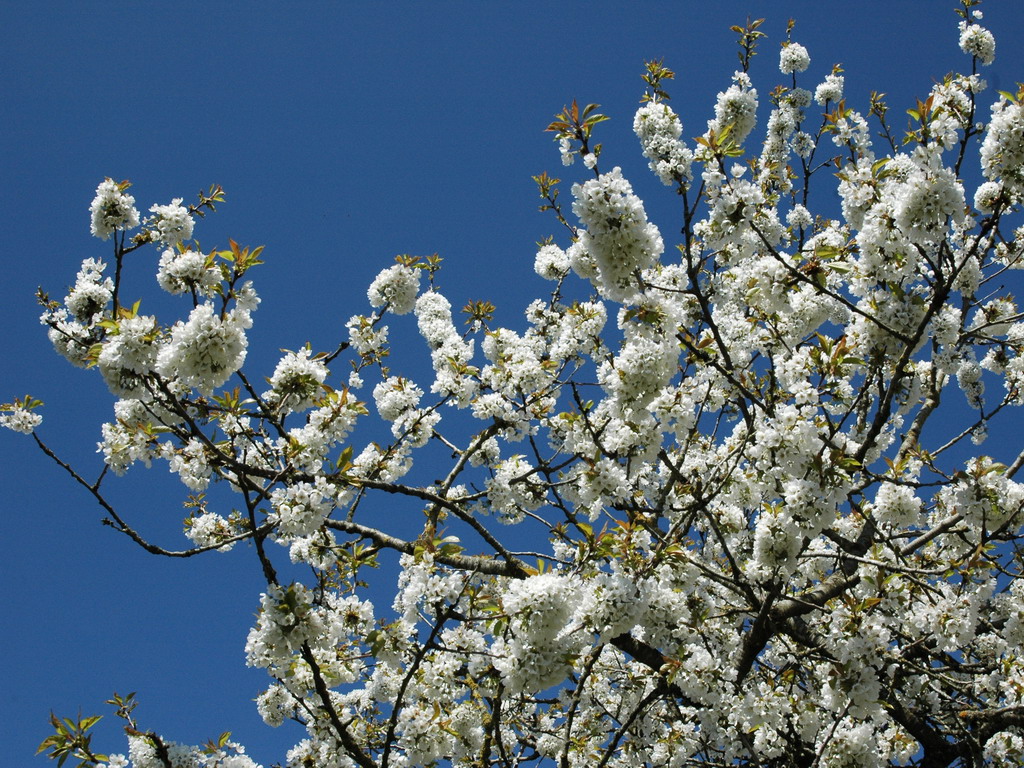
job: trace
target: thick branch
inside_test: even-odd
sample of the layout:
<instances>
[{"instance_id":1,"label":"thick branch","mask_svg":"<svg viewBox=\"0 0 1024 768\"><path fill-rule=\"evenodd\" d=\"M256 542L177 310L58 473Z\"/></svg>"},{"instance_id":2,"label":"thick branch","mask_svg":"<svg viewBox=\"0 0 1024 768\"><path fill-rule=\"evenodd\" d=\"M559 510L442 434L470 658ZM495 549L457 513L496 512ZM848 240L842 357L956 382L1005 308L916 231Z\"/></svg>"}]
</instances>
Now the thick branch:
<instances>
[{"instance_id":1,"label":"thick branch","mask_svg":"<svg viewBox=\"0 0 1024 768\"><path fill-rule=\"evenodd\" d=\"M310 667L314 682L314 686L331 723L338 735L348 755L364 768L377 768L376 763L362 750L349 731L346 725L342 723L330 697L330 691L324 680L319 667L308 644L303 642L301 650L302 657Z\"/></svg>"}]
</instances>

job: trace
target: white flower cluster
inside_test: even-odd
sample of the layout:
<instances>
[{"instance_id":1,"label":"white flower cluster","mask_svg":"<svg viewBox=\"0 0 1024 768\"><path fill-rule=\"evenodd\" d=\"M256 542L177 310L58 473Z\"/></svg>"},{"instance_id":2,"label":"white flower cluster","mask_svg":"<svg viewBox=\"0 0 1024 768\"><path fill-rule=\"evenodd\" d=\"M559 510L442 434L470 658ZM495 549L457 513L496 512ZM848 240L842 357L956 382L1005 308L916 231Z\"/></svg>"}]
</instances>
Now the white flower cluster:
<instances>
[{"instance_id":1,"label":"white flower cluster","mask_svg":"<svg viewBox=\"0 0 1024 768\"><path fill-rule=\"evenodd\" d=\"M380 319L375 316L368 317L359 315L355 315L350 318L346 325L349 335L349 342L361 356L368 357L383 355L387 348L388 335L389 331L386 325L377 326L376 321Z\"/></svg>"},{"instance_id":2,"label":"white flower cluster","mask_svg":"<svg viewBox=\"0 0 1024 768\"><path fill-rule=\"evenodd\" d=\"M410 380L393 376L382 382L374 388L373 395L380 417L387 421L394 422L401 418L406 412L417 407L424 392Z\"/></svg>"},{"instance_id":3,"label":"white flower cluster","mask_svg":"<svg viewBox=\"0 0 1024 768\"><path fill-rule=\"evenodd\" d=\"M915 493L913 488L908 485L899 485L892 483L882 483L879 488L872 505L872 511L878 520L898 528L920 523L923 505L921 500Z\"/></svg>"},{"instance_id":4,"label":"white flower cluster","mask_svg":"<svg viewBox=\"0 0 1024 768\"><path fill-rule=\"evenodd\" d=\"M24 434L30 434L42 423L42 415L34 412L31 410L21 406L13 406L10 410L6 410L0 413L0 426Z\"/></svg>"},{"instance_id":5,"label":"white flower cluster","mask_svg":"<svg viewBox=\"0 0 1024 768\"><path fill-rule=\"evenodd\" d=\"M534 468L520 455L514 455L494 466L494 474L486 482L487 496L491 510L496 513L500 521L507 524L513 524L522 521L525 511L532 511L538 508L544 500L544 491L530 480Z\"/></svg>"},{"instance_id":6,"label":"white flower cluster","mask_svg":"<svg viewBox=\"0 0 1024 768\"><path fill-rule=\"evenodd\" d=\"M935 84L931 91L932 109L929 124L929 133L937 143L947 150L955 148L962 133L973 129L972 120L974 116L973 104L977 94L985 90L987 83L977 75L955 75Z\"/></svg>"},{"instance_id":7,"label":"white flower cluster","mask_svg":"<svg viewBox=\"0 0 1024 768\"><path fill-rule=\"evenodd\" d=\"M1024 511L1024 484L1016 482L998 469L989 457L979 457L966 465L975 478L965 477L953 484L943 487L936 496L939 510L947 514L956 513L963 516L974 532L971 537L964 537L962 544L964 553L977 543L972 537L977 538L984 525L997 528L1015 519ZM949 543L950 548L957 546Z\"/></svg>"},{"instance_id":8,"label":"white flower cluster","mask_svg":"<svg viewBox=\"0 0 1024 768\"><path fill-rule=\"evenodd\" d=\"M134 768L165 768L168 764L176 768L198 768L203 758L201 751L196 747L170 742L161 741L161 748L158 752L157 746L150 737L143 734L129 736L129 758ZM166 757L162 758L160 752L166 752Z\"/></svg>"},{"instance_id":9,"label":"white flower cluster","mask_svg":"<svg viewBox=\"0 0 1024 768\"><path fill-rule=\"evenodd\" d=\"M1024 737L1010 730L1005 730L995 734L984 744L984 756L986 763L996 768L1015 768L1024 762Z\"/></svg>"},{"instance_id":10,"label":"white flower cluster","mask_svg":"<svg viewBox=\"0 0 1024 768\"><path fill-rule=\"evenodd\" d=\"M158 742L154 740L154 736L135 731L129 737L129 757L132 768L204 768L262 768L249 757L242 746L234 742L228 742L216 749L202 748L195 746L184 745L162 739ZM127 768L128 764L121 755L111 755L108 768Z\"/></svg>"},{"instance_id":11,"label":"white flower cluster","mask_svg":"<svg viewBox=\"0 0 1024 768\"><path fill-rule=\"evenodd\" d=\"M471 374L477 371L470 365L474 352L474 343L465 341L458 334L452 320L450 302L439 292L432 290L421 295L416 301L415 308L419 331L430 347L436 379L430 391L447 396L455 396L460 403L468 403L477 390L477 385Z\"/></svg>"},{"instance_id":12,"label":"white flower cluster","mask_svg":"<svg viewBox=\"0 0 1024 768\"><path fill-rule=\"evenodd\" d=\"M776 240L781 237L783 229L773 209L764 207L765 197L760 185L742 176L747 169L737 164L732 169L732 178L727 179L718 171L706 171L704 175L710 210L708 217L696 225L695 230L710 243L723 250L723 261L739 262L753 255L761 244L761 237L754 233L750 226L756 222L766 236L770 235Z\"/></svg>"},{"instance_id":13,"label":"white flower cluster","mask_svg":"<svg viewBox=\"0 0 1024 768\"><path fill-rule=\"evenodd\" d=\"M257 709L266 724L275 727L280 726L286 718L293 716L298 703L283 685L273 684L256 699Z\"/></svg>"},{"instance_id":14,"label":"white flower cluster","mask_svg":"<svg viewBox=\"0 0 1024 768\"><path fill-rule=\"evenodd\" d=\"M312 352L308 347L297 352L288 352L280 359L269 381L271 389L263 395L269 404L280 409L290 411L301 411L312 407L321 395L324 382L329 371L320 359L311 359Z\"/></svg>"},{"instance_id":15,"label":"white flower cluster","mask_svg":"<svg viewBox=\"0 0 1024 768\"><path fill-rule=\"evenodd\" d=\"M91 234L106 241L115 230L127 230L139 226L139 213L135 206L135 198L124 191L121 185L107 177L97 188L95 197L90 205L91 219Z\"/></svg>"},{"instance_id":16,"label":"white flower cluster","mask_svg":"<svg viewBox=\"0 0 1024 768\"><path fill-rule=\"evenodd\" d=\"M571 141L566 135L559 138L559 151L562 164L567 167L572 165L575 159L576 153L572 150Z\"/></svg>"},{"instance_id":17,"label":"white flower cluster","mask_svg":"<svg viewBox=\"0 0 1024 768\"><path fill-rule=\"evenodd\" d=\"M285 588L275 584L270 586L267 593L261 594L261 605L256 624L250 631L246 643L247 664L258 667L272 667L287 664L290 660L291 654L298 650L312 635L307 619L315 609L310 591L303 584L293 584Z\"/></svg>"},{"instance_id":18,"label":"white flower cluster","mask_svg":"<svg viewBox=\"0 0 1024 768\"><path fill-rule=\"evenodd\" d=\"M607 361L599 367L598 377L601 384L624 415L648 406L668 383L678 366L678 348L672 342L657 338L638 336L628 340L613 360Z\"/></svg>"},{"instance_id":19,"label":"white flower cluster","mask_svg":"<svg viewBox=\"0 0 1024 768\"><path fill-rule=\"evenodd\" d=\"M200 439L192 438L179 450L174 452L168 462L170 471L178 474L183 484L191 490L197 492L202 492L208 487L212 471L207 454L207 448Z\"/></svg>"},{"instance_id":20,"label":"white flower cluster","mask_svg":"<svg viewBox=\"0 0 1024 768\"><path fill-rule=\"evenodd\" d=\"M125 317L118 322L116 328L104 343L97 359L97 364L111 392L121 398L143 398L147 397L146 377L154 371L157 362L159 334L155 318L151 316Z\"/></svg>"},{"instance_id":21,"label":"white flower cluster","mask_svg":"<svg viewBox=\"0 0 1024 768\"><path fill-rule=\"evenodd\" d=\"M684 189L689 187L692 177L691 164L693 160L693 152L686 147L680 139L683 124L677 115L666 102L652 101L639 108L634 117L633 129L640 141L643 154L649 161L650 168L666 186L679 182Z\"/></svg>"},{"instance_id":22,"label":"white flower cluster","mask_svg":"<svg viewBox=\"0 0 1024 768\"><path fill-rule=\"evenodd\" d=\"M802 205L797 204L787 213L786 220L788 225L796 229L809 228L813 223L813 219L807 208Z\"/></svg>"},{"instance_id":23,"label":"white flower cluster","mask_svg":"<svg viewBox=\"0 0 1024 768\"><path fill-rule=\"evenodd\" d=\"M440 414L434 409L421 409L417 408L424 392L411 381L398 377L389 377L386 381L379 383L372 392L380 417L392 423L392 433L394 437L403 439L409 447L420 447L431 437L433 428L440 420Z\"/></svg>"},{"instance_id":24,"label":"white flower cluster","mask_svg":"<svg viewBox=\"0 0 1024 768\"><path fill-rule=\"evenodd\" d=\"M40 317L40 322L48 327L48 336L56 351L75 366L85 367L92 362L91 350L98 338L95 325L103 319L113 295L113 280L102 276L106 265L101 261L87 258L82 263L74 286L65 298L63 306L49 305Z\"/></svg>"},{"instance_id":25,"label":"white flower cluster","mask_svg":"<svg viewBox=\"0 0 1024 768\"><path fill-rule=\"evenodd\" d=\"M333 494L324 482L320 482L315 485L305 481L273 490L270 500L274 511L270 517L270 521L277 525L278 531L282 538L286 540L310 535L320 528L333 507Z\"/></svg>"},{"instance_id":26,"label":"white flower cluster","mask_svg":"<svg viewBox=\"0 0 1024 768\"><path fill-rule=\"evenodd\" d=\"M817 104L824 106L829 103L836 103L843 99L844 77L835 73L827 75L825 80L815 88L814 100Z\"/></svg>"},{"instance_id":27,"label":"white flower cluster","mask_svg":"<svg viewBox=\"0 0 1024 768\"><path fill-rule=\"evenodd\" d=\"M437 606L449 602L454 602L461 590L461 581L458 574L453 574L435 566L432 556L428 555L418 558L403 554L399 560L402 570L398 580L398 590L392 606L405 626L403 631L413 632L421 611L429 615L434 613Z\"/></svg>"},{"instance_id":28,"label":"white flower cluster","mask_svg":"<svg viewBox=\"0 0 1024 768\"><path fill-rule=\"evenodd\" d=\"M481 377L490 387L512 399L521 394L533 394L541 391L551 384L552 378L544 363L545 349L545 339L541 334L528 332L521 335L502 327L487 335L482 344L482 350L492 364L483 369Z\"/></svg>"},{"instance_id":29,"label":"white flower cluster","mask_svg":"<svg viewBox=\"0 0 1024 768\"><path fill-rule=\"evenodd\" d=\"M215 513L206 512L192 518L191 522L186 531L186 535L199 547L208 547L220 544L218 551L227 552L234 546L234 542L222 544L224 540L233 537L236 533L227 519Z\"/></svg>"},{"instance_id":30,"label":"white flower cluster","mask_svg":"<svg viewBox=\"0 0 1024 768\"><path fill-rule=\"evenodd\" d=\"M867 122L861 113L854 111L849 111L848 116L839 118L835 123L832 141L837 147L852 148L857 156L862 156L866 154L871 145L870 131Z\"/></svg>"},{"instance_id":31,"label":"white flower cluster","mask_svg":"<svg viewBox=\"0 0 1024 768\"><path fill-rule=\"evenodd\" d=\"M168 205L153 205L149 210L154 214L147 222L154 240L172 248L188 240L192 237L194 226L194 221L186 208L181 205L183 198L176 198Z\"/></svg>"},{"instance_id":32,"label":"white flower cluster","mask_svg":"<svg viewBox=\"0 0 1024 768\"><path fill-rule=\"evenodd\" d=\"M733 84L726 90L718 94L715 110L715 118L708 122L708 130L720 135L727 127L732 127L727 139L738 146L742 144L756 124L756 113L758 105L758 95L746 73L737 71L733 77Z\"/></svg>"},{"instance_id":33,"label":"white flower cluster","mask_svg":"<svg viewBox=\"0 0 1024 768\"><path fill-rule=\"evenodd\" d=\"M975 193L973 204L981 213L990 214L994 212L997 206L1003 197L1003 186L1000 182L992 181L988 181L980 184Z\"/></svg>"},{"instance_id":34,"label":"white flower cluster","mask_svg":"<svg viewBox=\"0 0 1024 768\"><path fill-rule=\"evenodd\" d=\"M804 131L798 131L793 136L791 144L794 153L801 158L806 159L810 157L816 145L812 136Z\"/></svg>"},{"instance_id":35,"label":"white flower cluster","mask_svg":"<svg viewBox=\"0 0 1024 768\"><path fill-rule=\"evenodd\" d=\"M903 185L889 187L894 195L892 209L895 222L905 236L915 243L938 240L944 234L949 218L956 222L964 221L964 189L951 169L918 165L908 174Z\"/></svg>"},{"instance_id":36,"label":"white flower cluster","mask_svg":"<svg viewBox=\"0 0 1024 768\"><path fill-rule=\"evenodd\" d=\"M767 135L762 153L758 161L758 181L763 189L777 188L780 193L788 193L792 188L791 174L787 169L789 165L789 153L792 147L792 138L803 118L802 108L809 102L809 93L801 89L796 89L779 100L777 105L772 111L767 122Z\"/></svg>"},{"instance_id":37,"label":"white flower cluster","mask_svg":"<svg viewBox=\"0 0 1024 768\"><path fill-rule=\"evenodd\" d=\"M856 164L850 163L845 166L839 187L844 213L850 225L860 230L857 235L859 277L851 282L854 291L865 296L871 293L878 281L918 280L924 268L919 248L942 240L964 222L966 213L964 190L954 171L942 165L941 144L918 148L912 155L898 154L876 164L869 151ZM965 286L971 270L961 270L962 278ZM886 170L880 179L871 168ZM883 303L891 304L893 297L880 297Z\"/></svg>"},{"instance_id":38,"label":"white flower cluster","mask_svg":"<svg viewBox=\"0 0 1024 768\"><path fill-rule=\"evenodd\" d=\"M207 395L227 381L243 364L247 353L247 341L244 329L249 323L247 314L235 310L223 317L217 314L211 304L203 303L194 308L186 322L179 321L172 327L169 341L160 350L156 366L158 372L163 376L174 379Z\"/></svg>"},{"instance_id":39,"label":"white flower cluster","mask_svg":"<svg viewBox=\"0 0 1024 768\"><path fill-rule=\"evenodd\" d=\"M578 591L574 606L574 623L581 623L598 638L598 642L606 642L619 635L630 632L635 626L658 623L646 621L655 604L669 596L656 594L664 589L663 585L652 584L650 579L639 580L634 574L624 572L614 563L612 572L600 572L588 579ZM642 550L645 539L641 533L634 543Z\"/></svg>"},{"instance_id":40,"label":"white flower cluster","mask_svg":"<svg viewBox=\"0 0 1024 768\"><path fill-rule=\"evenodd\" d=\"M49 326L48 337L55 350L69 362L78 367L85 367L90 363L89 354L93 339L86 328L68 317L67 311L63 308L55 310L47 310L41 317L41 322Z\"/></svg>"},{"instance_id":41,"label":"white flower cluster","mask_svg":"<svg viewBox=\"0 0 1024 768\"><path fill-rule=\"evenodd\" d=\"M603 348L601 333L607 321L607 312L603 303L598 301L577 303L567 308L559 318L555 339L550 349L550 358L560 361L578 360Z\"/></svg>"},{"instance_id":42,"label":"white flower cluster","mask_svg":"<svg viewBox=\"0 0 1024 768\"><path fill-rule=\"evenodd\" d=\"M512 618L512 634L507 641L497 640L491 648L496 655L494 666L501 674L503 681L511 690L528 693L541 691L562 679L569 670L569 659L580 646L580 639L573 636L568 623L573 611L572 596L576 586L574 580L564 575L551 572L510 583L502 597L505 612Z\"/></svg>"},{"instance_id":43,"label":"white flower cluster","mask_svg":"<svg viewBox=\"0 0 1024 768\"><path fill-rule=\"evenodd\" d=\"M368 291L368 298L371 305L375 308L385 306L393 313L399 315L407 314L414 309L423 271L409 266L401 265L396 265L381 272L373 281Z\"/></svg>"},{"instance_id":44,"label":"white flower cluster","mask_svg":"<svg viewBox=\"0 0 1024 768\"><path fill-rule=\"evenodd\" d=\"M345 440L354 426L357 418L366 412L362 403L350 397L348 393L335 391L327 394L322 405L308 413L306 426L289 429L287 445L296 452L292 460L306 472L319 472L329 451L335 446ZM345 501L339 494L338 505Z\"/></svg>"},{"instance_id":45,"label":"white flower cluster","mask_svg":"<svg viewBox=\"0 0 1024 768\"><path fill-rule=\"evenodd\" d=\"M570 269L569 259L565 252L556 245L550 244L541 247L536 254L534 268L535 272L541 277L548 280L559 280L565 277Z\"/></svg>"},{"instance_id":46,"label":"white flower cluster","mask_svg":"<svg viewBox=\"0 0 1024 768\"><path fill-rule=\"evenodd\" d=\"M103 453L105 463L117 475L123 475L131 465L140 460L148 468L153 459L165 455L169 455L170 444L159 444L150 428L155 420L144 402L133 399L123 399L114 404L114 422L103 424L101 429L103 439L98 445L98 451Z\"/></svg>"},{"instance_id":47,"label":"white flower cluster","mask_svg":"<svg viewBox=\"0 0 1024 768\"><path fill-rule=\"evenodd\" d=\"M963 52L975 57L984 65L990 65L994 62L996 44L993 34L987 29L978 24L963 20L959 26L960 31L959 44L960 48Z\"/></svg>"},{"instance_id":48,"label":"white flower cluster","mask_svg":"<svg viewBox=\"0 0 1024 768\"><path fill-rule=\"evenodd\" d=\"M572 188L574 198L573 211L586 228L579 236L579 246L593 258L598 270L597 287L606 298L624 302L636 300L638 286L636 279L637 271L651 267L665 249L658 227L649 222L641 200L634 194L628 181L622 177L620 168L616 167L612 171L581 185L576 183Z\"/></svg>"},{"instance_id":49,"label":"white flower cluster","mask_svg":"<svg viewBox=\"0 0 1024 768\"><path fill-rule=\"evenodd\" d=\"M406 475L412 468L412 458L410 454L411 445L407 441L392 450L385 450L375 443L368 444L359 455L353 459L349 474L354 478L368 477L383 482L394 482Z\"/></svg>"},{"instance_id":50,"label":"white flower cluster","mask_svg":"<svg viewBox=\"0 0 1024 768\"><path fill-rule=\"evenodd\" d=\"M65 305L75 321L88 326L96 322L105 311L113 295L113 281L102 274L106 266L101 260L85 259L76 277L76 283L65 298Z\"/></svg>"},{"instance_id":51,"label":"white flower cluster","mask_svg":"<svg viewBox=\"0 0 1024 768\"><path fill-rule=\"evenodd\" d=\"M983 173L990 182L1000 183L1012 202L1019 203L1024 199L1024 105L1014 103L1002 98L992 106L992 118L987 127L980 154Z\"/></svg>"},{"instance_id":52,"label":"white flower cluster","mask_svg":"<svg viewBox=\"0 0 1024 768\"><path fill-rule=\"evenodd\" d=\"M780 54L780 71L784 74L804 72L810 66L810 57L806 48L798 43L789 42L783 44Z\"/></svg>"},{"instance_id":53,"label":"white flower cluster","mask_svg":"<svg viewBox=\"0 0 1024 768\"><path fill-rule=\"evenodd\" d=\"M192 291L201 296L212 297L221 283L222 273L213 265L211 257L190 249L181 251L168 247L161 256L157 274L157 279L161 287L168 292L176 295Z\"/></svg>"}]
</instances>

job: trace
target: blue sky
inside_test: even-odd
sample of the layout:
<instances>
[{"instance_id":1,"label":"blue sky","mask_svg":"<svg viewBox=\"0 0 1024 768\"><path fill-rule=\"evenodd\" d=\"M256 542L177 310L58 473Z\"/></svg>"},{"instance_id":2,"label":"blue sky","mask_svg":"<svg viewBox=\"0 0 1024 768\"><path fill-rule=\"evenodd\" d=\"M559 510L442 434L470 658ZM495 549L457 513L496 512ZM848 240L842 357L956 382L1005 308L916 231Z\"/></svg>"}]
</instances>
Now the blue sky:
<instances>
[{"instance_id":1,"label":"blue sky","mask_svg":"<svg viewBox=\"0 0 1024 768\"><path fill-rule=\"evenodd\" d=\"M644 59L662 58L679 75L669 89L688 138L699 135L737 64L731 25L764 16L768 36L751 71L766 115L767 93L779 82L777 51L789 16L798 19L793 38L808 47L813 63L799 83L811 89L840 61L845 69L848 103L865 111L870 90L885 91L896 119L944 73L970 64L958 50L954 0L843 3L736 0L713 4L674 2L281 3L1 2L0 161L0 209L4 216L2 312L6 351L0 371L0 402L29 392L47 402L42 437L75 464L98 472L95 442L112 403L98 376L70 368L49 349L32 295L39 284L60 298L83 258L108 256L108 245L89 236L88 204L103 177L130 178L140 209L220 183L228 202L196 229L202 245L265 244L266 264L253 276L263 300L251 338L251 377L270 375L279 348L333 349L350 314L367 311L365 287L398 253L439 254L446 260L439 282L457 308L470 299L493 300L502 323L517 324L529 299L546 288L531 270L536 241L557 231L552 218L541 216L531 175L547 170L571 183L584 168L563 169L545 126L568 101L597 102L612 119L597 128L605 166L621 165L665 233L672 231L672 198L648 171L631 130ZM101 712L112 691L139 691L141 722L171 739L196 743L230 729L265 766L279 759L301 734L264 728L251 701L267 680L262 672L245 668L242 648L262 584L255 558L245 549L183 562L153 558L100 524L100 509L25 439L6 431L0 435L5 524L0 549L6 695L0 699L0 736L8 765L43 765L30 757L47 732L47 713ZM179 495L163 478L136 468L114 489L113 498L142 529L181 547ZM1024 64L1011 42L1024 39L1024 10L1010 0L982 5L998 43L996 64L985 73L991 93L1024 79ZM134 255L128 285L144 302L156 301L155 250ZM100 748L124 752L124 741L109 716L100 727Z\"/></svg>"}]
</instances>

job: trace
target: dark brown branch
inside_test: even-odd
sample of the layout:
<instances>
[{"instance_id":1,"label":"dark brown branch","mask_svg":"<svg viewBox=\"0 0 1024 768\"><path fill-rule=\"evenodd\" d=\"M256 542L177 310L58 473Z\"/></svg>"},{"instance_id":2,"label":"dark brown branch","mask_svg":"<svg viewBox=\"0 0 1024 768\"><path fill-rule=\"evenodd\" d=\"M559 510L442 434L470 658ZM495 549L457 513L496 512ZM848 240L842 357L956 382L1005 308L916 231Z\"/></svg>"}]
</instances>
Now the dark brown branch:
<instances>
[{"instance_id":1,"label":"dark brown branch","mask_svg":"<svg viewBox=\"0 0 1024 768\"><path fill-rule=\"evenodd\" d=\"M304 642L301 648L301 655L311 669L315 689L322 702L323 708L343 745L348 755L364 768L378 768L377 764L364 752L348 730L346 724L342 723L338 714L331 700L330 691L324 680L320 669L308 643Z\"/></svg>"},{"instance_id":2,"label":"dark brown branch","mask_svg":"<svg viewBox=\"0 0 1024 768\"><path fill-rule=\"evenodd\" d=\"M124 521L114 508L99 491L99 483L90 483L85 479L67 463L58 457L34 432L33 437L42 451L69 474L74 480L88 490L98 503L111 517L103 520L104 524L127 536L146 551L157 555L176 558L185 558L220 549L225 546L254 537L254 532L250 531L227 538L218 543L179 551L166 549L150 543ZM268 524L258 530L266 532L271 528Z\"/></svg>"}]
</instances>

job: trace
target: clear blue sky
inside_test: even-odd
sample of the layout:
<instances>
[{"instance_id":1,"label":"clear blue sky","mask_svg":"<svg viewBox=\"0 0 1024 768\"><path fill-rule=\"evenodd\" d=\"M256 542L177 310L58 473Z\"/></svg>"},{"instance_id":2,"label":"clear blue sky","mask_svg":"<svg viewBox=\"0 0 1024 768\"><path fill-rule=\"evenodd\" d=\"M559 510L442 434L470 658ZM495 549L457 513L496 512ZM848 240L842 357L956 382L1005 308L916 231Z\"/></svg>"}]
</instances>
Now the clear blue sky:
<instances>
[{"instance_id":1,"label":"clear blue sky","mask_svg":"<svg viewBox=\"0 0 1024 768\"><path fill-rule=\"evenodd\" d=\"M503 323L518 324L522 307L545 286L531 271L535 242L557 229L539 213L531 175L546 170L572 182L584 169L563 169L544 125L570 100L599 103L612 120L598 127L603 166L621 165L670 239L672 199L647 170L631 129L644 59L661 58L679 74L670 90L687 138L700 134L737 64L731 24L764 16L768 35L752 72L762 100L760 133L769 92L779 81L777 52L789 16L797 18L794 39L808 46L813 62L800 84L812 89L838 61L844 65L848 103L865 111L870 90L885 91L897 118L944 73L970 64L958 49L954 0L831 2L642 2L170 3L1 0L0 207L4 219L2 313L6 351L0 373L0 402L29 392L47 402L42 437L77 465L99 469L94 445L112 404L98 376L70 368L49 349L32 295L39 284L60 298L85 257L107 257L109 245L89 237L88 203L103 176L132 179L140 210L220 182L228 194L221 211L196 228L202 245L265 244L266 265L253 275L263 299L251 338L252 379L270 374L279 348L334 348L350 315L367 311L365 287L399 253L440 253L446 260L440 283L457 307L474 297L493 300ZM0 548L5 694L0 700L0 738L6 765L43 765L30 755L47 732L47 713L101 712L111 691L139 691L141 721L170 739L196 743L229 729L267 766L302 736L297 729L265 729L250 702L268 681L263 672L245 668L242 649L262 584L255 558L246 549L183 562L153 558L100 524L100 509L25 439L6 431L0 437L4 519ZM156 474L134 469L112 496L139 527L181 547L179 494ZM992 0L981 7L998 43L996 64L986 72L991 93L1024 79L1024 64L1014 42L1024 39L1024 11L1016 0ZM129 291L154 302L156 252L135 255ZM100 728L100 749L126 750L110 716Z\"/></svg>"}]
</instances>

